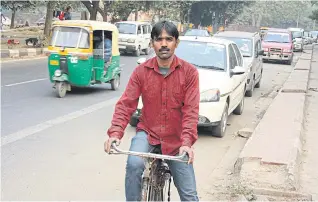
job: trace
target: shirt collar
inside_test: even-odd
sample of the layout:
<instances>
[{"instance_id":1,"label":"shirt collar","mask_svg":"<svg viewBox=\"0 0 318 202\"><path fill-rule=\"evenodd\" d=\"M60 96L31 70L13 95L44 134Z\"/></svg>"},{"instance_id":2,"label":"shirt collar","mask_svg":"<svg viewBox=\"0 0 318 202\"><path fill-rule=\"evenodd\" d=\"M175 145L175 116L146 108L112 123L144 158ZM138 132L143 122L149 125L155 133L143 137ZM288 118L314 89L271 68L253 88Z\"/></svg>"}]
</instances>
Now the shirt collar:
<instances>
[{"instance_id":1,"label":"shirt collar","mask_svg":"<svg viewBox=\"0 0 318 202\"><path fill-rule=\"evenodd\" d=\"M154 57L145 62L144 66L150 68L154 69L158 71L159 71L159 69L157 59L158 58ZM181 67L182 65L181 60L175 55L173 55L174 58L172 63L170 67L170 68L172 71L178 67Z\"/></svg>"}]
</instances>

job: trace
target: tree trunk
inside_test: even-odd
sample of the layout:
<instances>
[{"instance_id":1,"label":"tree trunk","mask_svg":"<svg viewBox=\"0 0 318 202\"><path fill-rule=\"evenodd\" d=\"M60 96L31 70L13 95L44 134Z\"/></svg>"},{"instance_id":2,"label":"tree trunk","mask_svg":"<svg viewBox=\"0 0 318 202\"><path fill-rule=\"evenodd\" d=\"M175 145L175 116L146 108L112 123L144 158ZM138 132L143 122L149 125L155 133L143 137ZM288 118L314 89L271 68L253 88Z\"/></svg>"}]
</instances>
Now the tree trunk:
<instances>
[{"instance_id":1,"label":"tree trunk","mask_svg":"<svg viewBox=\"0 0 318 202\"><path fill-rule=\"evenodd\" d=\"M135 12L135 21L138 21L138 8Z\"/></svg>"},{"instance_id":2,"label":"tree trunk","mask_svg":"<svg viewBox=\"0 0 318 202\"><path fill-rule=\"evenodd\" d=\"M103 17L103 21L106 22L107 22L107 18L108 14L107 10L109 6L105 1L104 3L104 15L102 15Z\"/></svg>"},{"instance_id":3,"label":"tree trunk","mask_svg":"<svg viewBox=\"0 0 318 202\"><path fill-rule=\"evenodd\" d=\"M252 15L252 26L255 26L256 25L256 21L255 17L256 19L254 12Z\"/></svg>"},{"instance_id":4,"label":"tree trunk","mask_svg":"<svg viewBox=\"0 0 318 202\"><path fill-rule=\"evenodd\" d=\"M47 10L45 22L44 33L45 36L48 37L50 33L52 23L53 13L54 2L52 1L48 1L47 6Z\"/></svg>"},{"instance_id":5,"label":"tree trunk","mask_svg":"<svg viewBox=\"0 0 318 202\"><path fill-rule=\"evenodd\" d=\"M14 24L16 12L16 8L14 8L12 9L12 13L11 22L10 29L13 29L14 28Z\"/></svg>"},{"instance_id":6,"label":"tree trunk","mask_svg":"<svg viewBox=\"0 0 318 202\"><path fill-rule=\"evenodd\" d=\"M262 16L263 18L262 14L259 14L256 24L256 27L260 27L262 20Z\"/></svg>"},{"instance_id":7,"label":"tree trunk","mask_svg":"<svg viewBox=\"0 0 318 202\"><path fill-rule=\"evenodd\" d=\"M87 11L82 11L81 14L81 20L88 20L88 18Z\"/></svg>"}]
</instances>

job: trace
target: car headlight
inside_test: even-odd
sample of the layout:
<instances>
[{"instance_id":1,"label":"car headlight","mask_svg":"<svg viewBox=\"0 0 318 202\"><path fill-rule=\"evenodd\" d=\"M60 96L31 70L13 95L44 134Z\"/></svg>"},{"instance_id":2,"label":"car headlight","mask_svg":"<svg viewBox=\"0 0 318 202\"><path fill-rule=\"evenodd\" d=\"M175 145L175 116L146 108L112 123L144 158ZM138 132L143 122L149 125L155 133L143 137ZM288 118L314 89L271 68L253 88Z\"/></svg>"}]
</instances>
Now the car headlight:
<instances>
[{"instance_id":1,"label":"car headlight","mask_svg":"<svg viewBox=\"0 0 318 202\"><path fill-rule=\"evenodd\" d=\"M268 48L263 48L264 53L265 52L268 52Z\"/></svg>"},{"instance_id":2,"label":"car headlight","mask_svg":"<svg viewBox=\"0 0 318 202\"><path fill-rule=\"evenodd\" d=\"M220 99L220 93L219 89L212 89L205 91L200 94L200 102L218 102Z\"/></svg>"},{"instance_id":3,"label":"car headlight","mask_svg":"<svg viewBox=\"0 0 318 202\"><path fill-rule=\"evenodd\" d=\"M62 75L61 69L60 71L59 69L55 71L54 74L57 78L58 77Z\"/></svg>"},{"instance_id":4,"label":"car headlight","mask_svg":"<svg viewBox=\"0 0 318 202\"><path fill-rule=\"evenodd\" d=\"M128 42L131 43L135 43L135 39L128 39Z\"/></svg>"},{"instance_id":5,"label":"car headlight","mask_svg":"<svg viewBox=\"0 0 318 202\"><path fill-rule=\"evenodd\" d=\"M288 53L293 52L289 49L283 49L283 52L287 52Z\"/></svg>"}]
</instances>

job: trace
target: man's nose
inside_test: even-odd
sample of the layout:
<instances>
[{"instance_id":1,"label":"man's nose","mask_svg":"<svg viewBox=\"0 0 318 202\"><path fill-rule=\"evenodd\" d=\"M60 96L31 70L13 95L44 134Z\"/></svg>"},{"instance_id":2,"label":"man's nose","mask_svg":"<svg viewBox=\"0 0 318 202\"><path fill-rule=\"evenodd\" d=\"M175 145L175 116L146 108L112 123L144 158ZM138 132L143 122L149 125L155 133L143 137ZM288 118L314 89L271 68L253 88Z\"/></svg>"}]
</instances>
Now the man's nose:
<instances>
[{"instance_id":1,"label":"man's nose","mask_svg":"<svg viewBox=\"0 0 318 202\"><path fill-rule=\"evenodd\" d=\"M161 46L163 47L167 47L167 43L166 39L163 39L161 42Z\"/></svg>"}]
</instances>

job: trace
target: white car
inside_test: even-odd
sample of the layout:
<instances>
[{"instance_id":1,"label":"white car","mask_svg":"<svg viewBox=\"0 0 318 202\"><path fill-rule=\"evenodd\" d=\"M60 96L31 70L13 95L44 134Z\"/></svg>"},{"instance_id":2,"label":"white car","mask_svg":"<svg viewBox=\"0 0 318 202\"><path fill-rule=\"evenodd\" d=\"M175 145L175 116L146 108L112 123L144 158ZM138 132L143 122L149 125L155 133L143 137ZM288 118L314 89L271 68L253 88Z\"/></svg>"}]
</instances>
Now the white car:
<instances>
[{"instance_id":1,"label":"white car","mask_svg":"<svg viewBox=\"0 0 318 202\"><path fill-rule=\"evenodd\" d=\"M152 28L151 24L147 22L126 21L123 21L115 23L119 31L119 36L118 43L120 52L129 53L127 52L132 53L136 56L139 57L142 50L146 55L148 55L151 45L150 47L151 32Z\"/></svg>"},{"instance_id":2,"label":"white car","mask_svg":"<svg viewBox=\"0 0 318 202\"><path fill-rule=\"evenodd\" d=\"M198 127L209 127L211 130L211 134L218 137L223 137L225 133L228 119L228 116L233 113L238 115L242 114L244 106L244 100L246 89L247 72L244 67L242 54L237 46L234 42L224 39L205 37L196 37L184 36L180 38L180 43L175 52L176 55L197 67L199 73L200 91L201 92L200 99ZM138 119L141 114L142 103L141 98L136 112L131 116L130 125L135 126L138 124ZM142 58L138 60L138 63L145 62L146 58Z\"/></svg>"}]
</instances>

